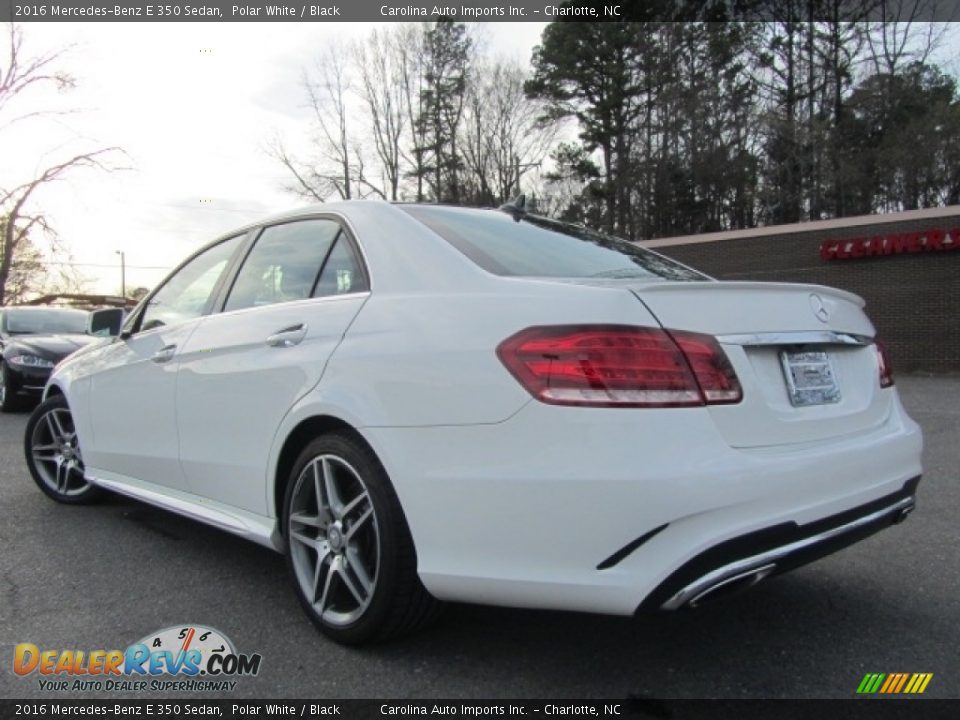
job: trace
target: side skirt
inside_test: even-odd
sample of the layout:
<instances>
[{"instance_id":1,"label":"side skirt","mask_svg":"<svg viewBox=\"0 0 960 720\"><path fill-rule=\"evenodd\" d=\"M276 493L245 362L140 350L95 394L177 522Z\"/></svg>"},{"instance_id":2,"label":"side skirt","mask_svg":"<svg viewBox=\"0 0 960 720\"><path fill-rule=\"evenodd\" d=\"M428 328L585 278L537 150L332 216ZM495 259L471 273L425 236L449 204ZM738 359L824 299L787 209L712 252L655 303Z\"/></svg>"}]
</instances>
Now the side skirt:
<instances>
[{"instance_id":1,"label":"side skirt","mask_svg":"<svg viewBox=\"0 0 960 720\"><path fill-rule=\"evenodd\" d=\"M125 476L94 468L87 468L85 476L88 481L107 490L130 497L217 528L282 553L283 545L275 519L266 517L207 499L194 494L145 482Z\"/></svg>"}]
</instances>

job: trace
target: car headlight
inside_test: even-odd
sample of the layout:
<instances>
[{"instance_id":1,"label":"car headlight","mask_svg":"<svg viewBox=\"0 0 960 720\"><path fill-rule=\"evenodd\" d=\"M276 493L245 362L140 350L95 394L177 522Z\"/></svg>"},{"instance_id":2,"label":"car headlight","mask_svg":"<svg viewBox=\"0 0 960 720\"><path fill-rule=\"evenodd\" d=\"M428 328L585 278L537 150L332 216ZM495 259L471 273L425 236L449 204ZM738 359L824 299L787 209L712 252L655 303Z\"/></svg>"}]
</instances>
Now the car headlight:
<instances>
[{"instance_id":1,"label":"car headlight","mask_svg":"<svg viewBox=\"0 0 960 720\"><path fill-rule=\"evenodd\" d=\"M49 360L30 354L23 354L7 358L8 363L24 367L41 368L53 368L55 363Z\"/></svg>"}]
</instances>

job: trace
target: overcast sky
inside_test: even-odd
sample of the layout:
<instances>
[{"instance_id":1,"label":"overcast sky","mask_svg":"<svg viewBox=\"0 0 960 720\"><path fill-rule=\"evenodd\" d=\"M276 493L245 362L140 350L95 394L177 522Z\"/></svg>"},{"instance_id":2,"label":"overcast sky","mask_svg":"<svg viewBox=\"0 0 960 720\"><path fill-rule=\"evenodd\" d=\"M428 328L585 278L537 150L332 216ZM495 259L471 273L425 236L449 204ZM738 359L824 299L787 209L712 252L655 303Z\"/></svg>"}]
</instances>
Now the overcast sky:
<instances>
[{"instance_id":1,"label":"overcast sky","mask_svg":"<svg viewBox=\"0 0 960 720\"><path fill-rule=\"evenodd\" d=\"M13 115L54 106L79 112L19 124L0 132L1 184L12 185L57 160L100 146L121 146L130 157L117 159L133 169L109 174L83 169L36 195L35 207L47 212L72 258L89 281L90 292L120 293L119 249L127 255L127 287L152 286L192 250L231 228L304 203L283 190L285 172L263 152L268 140L278 132L292 140L305 132L306 117L299 80L301 71L327 42L366 36L375 24L271 23L37 23L21 25L28 55L69 46L60 66L77 78L77 88L59 95L38 93L23 97ZM491 23L479 28L492 52L527 61L542 32L542 23Z\"/></svg>"}]
</instances>

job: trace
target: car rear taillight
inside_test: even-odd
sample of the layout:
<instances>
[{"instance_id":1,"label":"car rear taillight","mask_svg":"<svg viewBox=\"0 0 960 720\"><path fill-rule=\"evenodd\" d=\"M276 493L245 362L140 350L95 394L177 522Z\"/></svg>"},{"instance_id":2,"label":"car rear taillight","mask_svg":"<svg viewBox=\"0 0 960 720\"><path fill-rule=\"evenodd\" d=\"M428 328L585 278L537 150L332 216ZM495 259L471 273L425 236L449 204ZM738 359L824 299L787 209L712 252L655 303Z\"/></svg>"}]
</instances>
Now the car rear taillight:
<instances>
[{"instance_id":1,"label":"car rear taillight","mask_svg":"<svg viewBox=\"0 0 960 720\"><path fill-rule=\"evenodd\" d=\"M739 382L726 356L714 337L693 333L620 325L591 325L587 326L549 326L528 328L505 340L497 348L498 357L519 382L537 399L549 404L607 407L677 407L739 402L742 396Z\"/></svg>"},{"instance_id":2,"label":"car rear taillight","mask_svg":"<svg viewBox=\"0 0 960 720\"><path fill-rule=\"evenodd\" d=\"M893 386L894 382L891 365L885 344L880 339L875 339L878 357L880 387L885 388Z\"/></svg>"},{"instance_id":3,"label":"car rear taillight","mask_svg":"<svg viewBox=\"0 0 960 720\"><path fill-rule=\"evenodd\" d=\"M732 366L717 340L712 336L687 332L669 331L671 336L680 348L691 367L707 404L723 404L739 402L742 398L740 385Z\"/></svg>"}]
</instances>

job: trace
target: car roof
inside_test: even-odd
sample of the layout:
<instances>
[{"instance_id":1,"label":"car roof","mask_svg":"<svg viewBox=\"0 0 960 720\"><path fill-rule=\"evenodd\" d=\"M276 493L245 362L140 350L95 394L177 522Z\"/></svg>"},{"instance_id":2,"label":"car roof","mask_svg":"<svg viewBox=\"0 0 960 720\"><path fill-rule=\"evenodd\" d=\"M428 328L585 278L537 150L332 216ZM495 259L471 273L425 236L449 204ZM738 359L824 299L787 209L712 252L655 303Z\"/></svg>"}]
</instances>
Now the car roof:
<instances>
[{"instance_id":1,"label":"car roof","mask_svg":"<svg viewBox=\"0 0 960 720\"><path fill-rule=\"evenodd\" d=\"M426 279L433 287L448 286L455 288L471 281L483 281L488 274L470 261L426 226L394 203L382 200L353 199L324 203L317 203L271 215L221 234L214 240L198 248L172 272L177 271L187 261L220 242L263 226L327 215L341 219L358 244L370 277L370 282L381 290L403 290L423 287ZM437 206L427 203L418 203L425 206Z\"/></svg>"},{"instance_id":2,"label":"car roof","mask_svg":"<svg viewBox=\"0 0 960 720\"><path fill-rule=\"evenodd\" d=\"M403 207L439 207L466 210L491 210L495 208L480 208L425 202L390 201L376 199L348 199L321 203L314 203L267 216L258 220L236 228L220 236L224 238L264 225L273 224L320 214L333 214L345 216L348 220L362 214L371 212L396 211Z\"/></svg>"},{"instance_id":3,"label":"car roof","mask_svg":"<svg viewBox=\"0 0 960 720\"><path fill-rule=\"evenodd\" d=\"M0 308L0 311L4 311L15 310L19 312L33 313L42 312L48 312L52 311L79 314L88 314L90 311L75 308L48 306L22 305L13 305Z\"/></svg>"}]
</instances>

